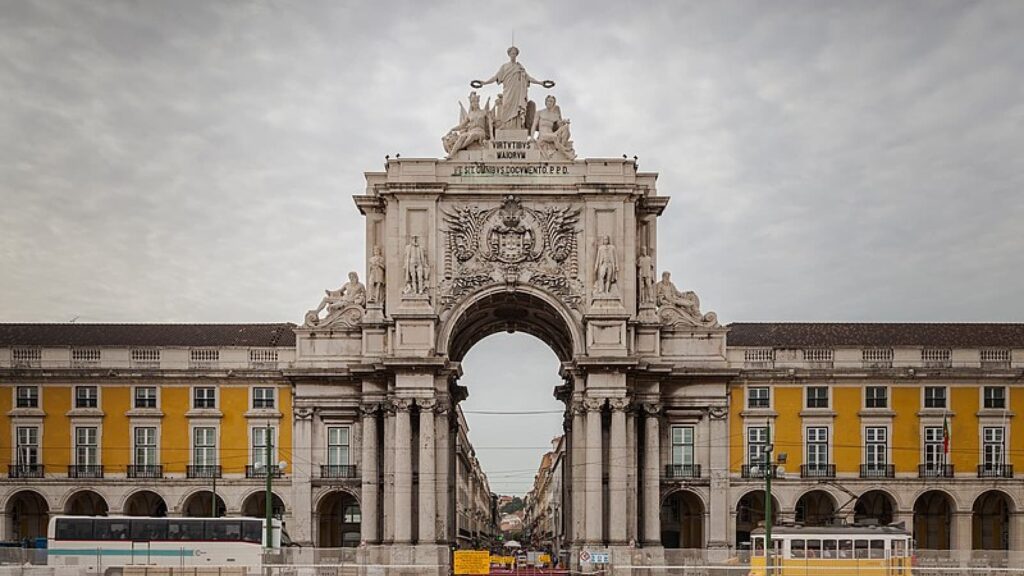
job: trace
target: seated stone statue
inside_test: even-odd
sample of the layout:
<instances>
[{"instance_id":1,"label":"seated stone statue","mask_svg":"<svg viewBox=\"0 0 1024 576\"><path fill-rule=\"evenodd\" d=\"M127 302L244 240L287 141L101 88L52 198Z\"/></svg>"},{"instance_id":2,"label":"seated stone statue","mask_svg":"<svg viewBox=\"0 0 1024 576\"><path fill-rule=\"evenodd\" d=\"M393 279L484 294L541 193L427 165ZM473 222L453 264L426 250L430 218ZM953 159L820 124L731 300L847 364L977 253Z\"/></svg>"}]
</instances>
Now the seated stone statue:
<instances>
[{"instance_id":1,"label":"seated stone statue","mask_svg":"<svg viewBox=\"0 0 1024 576\"><path fill-rule=\"evenodd\" d=\"M308 327L329 325L337 323L350 323L357 322L362 316L362 310L366 303L366 288L359 280L356 271L348 274L349 281L337 290L325 290L325 295L317 308L309 311L305 317L305 323ZM322 320L319 315L326 307L327 313Z\"/></svg>"},{"instance_id":2,"label":"seated stone statue","mask_svg":"<svg viewBox=\"0 0 1024 576\"><path fill-rule=\"evenodd\" d=\"M554 96L550 95L545 98L545 108L536 114L530 134L536 134L535 140L542 157L549 160L553 158L556 152L561 154L566 160L572 160L576 158L569 130L569 120L562 118L560 109Z\"/></svg>"},{"instance_id":3,"label":"seated stone statue","mask_svg":"<svg viewBox=\"0 0 1024 576\"><path fill-rule=\"evenodd\" d=\"M480 96L474 91L469 94L470 108L468 112L463 108L461 109L460 120L459 124L450 129L448 133L442 138L442 143L449 159L453 158L456 153L475 144L482 144L491 138L490 121L491 114L489 101L486 109L480 109ZM460 101L460 109L462 105Z\"/></svg>"},{"instance_id":4,"label":"seated stone statue","mask_svg":"<svg viewBox=\"0 0 1024 576\"><path fill-rule=\"evenodd\" d=\"M682 323L695 325L712 326L717 326L717 316L712 312L701 315L699 297L692 291L680 292L671 280L669 272L663 272L662 279L655 286L656 303L660 310L660 315L663 321L668 324L675 324Z\"/></svg>"}]
</instances>

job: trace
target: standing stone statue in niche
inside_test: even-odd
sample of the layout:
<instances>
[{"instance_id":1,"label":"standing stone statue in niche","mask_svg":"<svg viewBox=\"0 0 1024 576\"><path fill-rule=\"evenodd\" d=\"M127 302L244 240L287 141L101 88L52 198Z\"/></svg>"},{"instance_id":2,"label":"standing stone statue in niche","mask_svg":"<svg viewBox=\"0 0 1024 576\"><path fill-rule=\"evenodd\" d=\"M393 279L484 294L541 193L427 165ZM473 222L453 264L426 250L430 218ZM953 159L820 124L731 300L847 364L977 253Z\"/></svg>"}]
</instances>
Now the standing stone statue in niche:
<instances>
[{"instance_id":1,"label":"standing stone statue in niche","mask_svg":"<svg viewBox=\"0 0 1024 576\"><path fill-rule=\"evenodd\" d=\"M646 247L643 247L637 261L639 300L640 304L654 304L655 300L654 295L654 277L655 273L653 260L650 256Z\"/></svg>"},{"instance_id":2,"label":"standing stone statue in niche","mask_svg":"<svg viewBox=\"0 0 1024 576\"><path fill-rule=\"evenodd\" d=\"M569 120L563 118L555 96L549 94L545 100L545 108L537 113L531 127L530 134L536 134L535 141L542 157L547 160L551 159L558 153L568 160L574 160L576 156L569 130Z\"/></svg>"},{"instance_id":3,"label":"standing stone statue in niche","mask_svg":"<svg viewBox=\"0 0 1024 576\"><path fill-rule=\"evenodd\" d=\"M310 327L322 327L340 324L355 326L362 317L364 307L366 303L366 287L359 281L357 273L353 271L348 274L349 281L337 290L325 290L325 295L317 308L307 312L305 316L305 326ZM318 314L326 308L327 313L322 320Z\"/></svg>"},{"instance_id":4,"label":"standing stone statue in niche","mask_svg":"<svg viewBox=\"0 0 1024 576\"><path fill-rule=\"evenodd\" d=\"M517 61L519 50L513 45L507 51L510 60L501 66L495 75L486 80L473 80L470 85L474 88L480 88L486 84L496 83L502 85L502 96L501 105L496 112L496 129L528 129L532 124L531 104L528 98L528 89L530 84L537 84L549 89L554 87L555 83L549 80L541 81L535 79L529 75L523 65Z\"/></svg>"},{"instance_id":5,"label":"standing stone statue in niche","mask_svg":"<svg viewBox=\"0 0 1024 576\"><path fill-rule=\"evenodd\" d=\"M411 241L405 248L405 256L404 260L405 270L405 278L406 282L403 293L407 294L425 294L427 291L427 282L429 278L429 264L424 249L419 243L419 236L412 236Z\"/></svg>"},{"instance_id":6,"label":"standing stone statue in niche","mask_svg":"<svg viewBox=\"0 0 1024 576\"><path fill-rule=\"evenodd\" d=\"M482 144L493 137L490 121L493 115L490 109L490 101L488 100L485 110L480 108L480 96L474 91L469 94L470 109L468 113L460 101L460 119L459 124L453 127L442 139L442 143L447 154L447 158L451 159L457 152L466 149L475 144Z\"/></svg>"},{"instance_id":7,"label":"standing stone statue in niche","mask_svg":"<svg viewBox=\"0 0 1024 576\"><path fill-rule=\"evenodd\" d=\"M670 272L663 272L661 281L656 284L655 289L659 314L663 322L670 325L682 324L700 326L717 326L717 316L713 311L703 315L700 310L700 302L698 296L692 291L680 292L670 278Z\"/></svg>"},{"instance_id":8,"label":"standing stone statue in niche","mask_svg":"<svg viewBox=\"0 0 1024 576\"><path fill-rule=\"evenodd\" d=\"M378 245L373 248L373 254L368 261L369 267L369 274L368 281L369 293L368 302L376 304L383 304L385 296L385 281L386 275L385 260L381 253L381 249Z\"/></svg>"},{"instance_id":9,"label":"standing stone statue in niche","mask_svg":"<svg viewBox=\"0 0 1024 576\"><path fill-rule=\"evenodd\" d=\"M603 236L597 251L595 265L595 274L596 278L595 289L596 293L604 295L610 295L614 286L617 281L617 262L615 246L612 244L609 236Z\"/></svg>"}]
</instances>

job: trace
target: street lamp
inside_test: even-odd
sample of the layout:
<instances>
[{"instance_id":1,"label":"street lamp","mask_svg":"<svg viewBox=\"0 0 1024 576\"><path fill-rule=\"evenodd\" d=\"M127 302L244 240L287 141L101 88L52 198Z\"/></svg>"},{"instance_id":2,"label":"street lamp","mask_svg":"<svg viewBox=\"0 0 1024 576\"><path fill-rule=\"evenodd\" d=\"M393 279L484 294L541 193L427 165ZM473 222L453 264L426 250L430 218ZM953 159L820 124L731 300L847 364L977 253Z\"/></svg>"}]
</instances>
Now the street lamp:
<instances>
[{"instance_id":1,"label":"street lamp","mask_svg":"<svg viewBox=\"0 0 1024 576\"><path fill-rule=\"evenodd\" d=\"M265 514L265 520L266 524L265 529L266 548L269 549L273 547L273 511L272 507L273 499L273 479L275 467L271 466L270 461L273 455L273 428L268 424L265 430L266 439L265 446L266 451L262 462L257 462L255 467L258 472L261 468L266 475ZM283 459L277 464L276 469L282 471L286 468L287 464Z\"/></svg>"},{"instance_id":2,"label":"street lamp","mask_svg":"<svg viewBox=\"0 0 1024 576\"><path fill-rule=\"evenodd\" d=\"M788 458L788 454L784 452L779 453L777 461L773 461L772 455L774 448L771 438L771 429L769 425L766 429L767 443L764 451L765 505L764 503L765 517L765 556L767 573L771 575L774 571L771 559L773 550L772 531L773 518L771 484L772 478L778 473L783 474L781 465L785 464ZM776 463L779 465L777 470Z\"/></svg>"}]
</instances>

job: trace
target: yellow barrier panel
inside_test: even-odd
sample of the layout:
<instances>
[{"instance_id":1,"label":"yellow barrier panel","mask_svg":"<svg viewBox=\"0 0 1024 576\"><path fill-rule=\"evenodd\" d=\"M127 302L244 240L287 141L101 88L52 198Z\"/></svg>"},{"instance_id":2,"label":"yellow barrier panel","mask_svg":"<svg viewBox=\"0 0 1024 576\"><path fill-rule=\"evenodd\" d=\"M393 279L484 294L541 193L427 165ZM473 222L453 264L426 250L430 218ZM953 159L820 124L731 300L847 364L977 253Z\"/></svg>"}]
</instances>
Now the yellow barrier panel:
<instances>
[{"instance_id":1,"label":"yellow barrier panel","mask_svg":"<svg viewBox=\"0 0 1024 576\"><path fill-rule=\"evenodd\" d=\"M490 575L490 555L488 551L459 550L454 552L454 575Z\"/></svg>"}]
</instances>

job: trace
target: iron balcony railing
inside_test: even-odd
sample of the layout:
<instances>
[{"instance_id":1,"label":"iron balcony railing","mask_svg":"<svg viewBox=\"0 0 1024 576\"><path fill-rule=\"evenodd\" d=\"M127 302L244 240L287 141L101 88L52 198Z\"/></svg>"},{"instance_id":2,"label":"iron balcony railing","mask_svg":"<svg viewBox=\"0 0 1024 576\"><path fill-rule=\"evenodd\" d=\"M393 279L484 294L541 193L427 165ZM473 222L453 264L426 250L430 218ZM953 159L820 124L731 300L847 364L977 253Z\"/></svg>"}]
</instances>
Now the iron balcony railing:
<instances>
[{"instance_id":1,"label":"iron balcony railing","mask_svg":"<svg viewBox=\"0 0 1024 576\"><path fill-rule=\"evenodd\" d=\"M954 465L950 464L919 464L919 478L954 478Z\"/></svg>"},{"instance_id":2,"label":"iron balcony railing","mask_svg":"<svg viewBox=\"0 0 1024 576\"><path fill-rule=\"evenodd\" d=\"M263 465L246 465L246 478L266 478L267 472L267 467ZM283 473L282 469L275 465L275 466L270 467L272 476L274 478L278 478L282 477Z\"/></svg>"},{"instance_id":3,"label":"iron balcony railing","mask_svg":"<svg viewBox=\"0 0 1024 576\"><path fill-rule=\"evenodd\" d=\"M41 464L15 464L9 465L8 472L9 478L44 478L44 466Z\"/></svg>"},{"instance_id":4,"label":"iron balcony railing","mask_svg":"<svg viewBox=\"0 0 1024 576\"><path fill-rule=\"evenodd\" d=\"M160 465L129 465L127 468L127 478L153 479L158 479L163 477L162 466Z\"/></svg>"},{"instance_id":5,"label":"iron balcony railing","mask_svg":"<svg viewBox=\"0 0 1024 576\"><path fill-rule=\"evenodd\" d=\"M68 465L68 478L87 479L94 479L103 478L104 474L103 465Z\"/></svg>"},{"instance_id":6,"label":"iron balcony railing","mask_svg":"<svg viewBox=\"0 0 1024 576\"><path fill-rule=\"evenodd\" d=\"M801 478L835 478L836 472L835 464L805 464L801 466Z\"/></svg>"},{"instance_id":7,"label":"iron balcony railing","mask_svg":"<svg viewBox=\"0 0 1024 576\"><path fill-rule=\"evenodd\" d=\"M352 479L357 478L357 467L354 465L321 465L321 478L326 479Z\"/></svg>"},{"instance_id":8,"label":"iron balcony railing","mask_svg":"<svg viewBox=\"0 0 1024 576\"><path fill-rule=\"evenodd\" d=\"M741 468L741 478L764 478L765 472L765 465L754 465L744 464Z\"/></svg>"},{"instance_id":9,"label":"iron balcony railing","mask_svg":"<svg viewBox=\"0 0 1024 576\"><path fill-rule=\"evenodd\" d=\"M701 477L701 466L698 464L670 464L665 466L665 476L669 479L693 479Z\"/></svg>"},{"instance_id":10,"label":"iron balcony railing","mask_svg":"<svg viewBox=\"0 0 1024 576\"><path fill-rule=\"evenodd\" d=\"M860 478L895 478L895 466L891 464L862 464L860 467Z\"/></svg>"},{"instance_id":11,"label":"iron balcony railing","mask_svg":"<svg viewBox=\"0 0 1024 576\"><path fill-rule=\"evenodd\" d=\"M983 464L978 466L978 478L1013 478L1013 464Z\"/></svg>"},{"instance_id":12,"label":"iron balcony railing","mask_svg":"<svg viewBox=\"0 0 1024 576\"><path fill-rule=\"evenodd\" d=\"M188 478L221 478L221 466L217 465L187 465L186 472Z\"/></svg>"}]
</instances>

